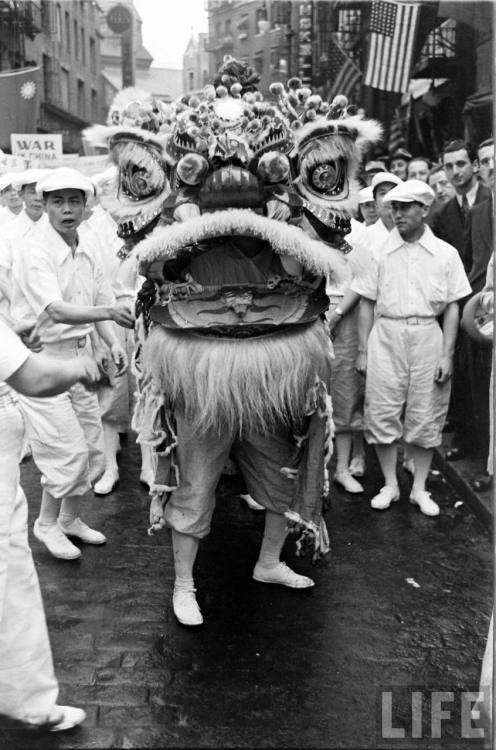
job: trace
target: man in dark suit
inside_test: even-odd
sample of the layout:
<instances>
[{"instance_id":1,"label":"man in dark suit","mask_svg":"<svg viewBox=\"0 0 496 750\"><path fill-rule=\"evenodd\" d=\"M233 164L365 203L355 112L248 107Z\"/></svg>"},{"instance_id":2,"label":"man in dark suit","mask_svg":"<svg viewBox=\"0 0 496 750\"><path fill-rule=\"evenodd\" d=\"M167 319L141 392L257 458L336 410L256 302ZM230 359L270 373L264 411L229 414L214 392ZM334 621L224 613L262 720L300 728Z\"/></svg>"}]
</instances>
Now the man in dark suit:
<instances>
[{"instance_id":1,"label":"man in dark suit","mask_svg":"<svg viewBox=\"0 0 496 750\"><path fill-rule=\"evenodd\" d=\"M481 457L486 461L489 448L490 379L492 360L492 347L490 343L469 339L467 343L469 348L469 374L474 420ZM469 213L465 238L465 252L467 260L470 264L469 279L474 294L480 292L485 284L488 264L493 252L493 227L494 201L492 195L491 198L473 206ZM492 140L486 140L478 146L478 156L480 167L480 174L487 186L492 185L494 161L494 144ZM492 483L492 477L485 470L471 482L476 492L488 489Z\"/></svg>"},{"instance_id":2,"label":"man in dark suit","mask_svg":"<svg viewBox=\"0 0 496 750\"><path fill-rule=\"evenodd\" d=\"M473 206L491 198L491 191L477 179L478 164L477 155L470 145L461 140L454 140L445 147L441 158L445 173L455 190L455 196L433 217L432 228L434 234L455 247L459 253L467 274L471 271L473 257L465 241L470 220L469 213ZM469 374L474 367L469 339L464 332L460 331L457 340L454 361L452 396L449 419L454 429L453 447L446 454L447 460L457 460L469 455L479 455L482 459L484 450L480 443L478 431L474 417L474 405L472 401L472 391Z\"/></svg>"}]
</instances>

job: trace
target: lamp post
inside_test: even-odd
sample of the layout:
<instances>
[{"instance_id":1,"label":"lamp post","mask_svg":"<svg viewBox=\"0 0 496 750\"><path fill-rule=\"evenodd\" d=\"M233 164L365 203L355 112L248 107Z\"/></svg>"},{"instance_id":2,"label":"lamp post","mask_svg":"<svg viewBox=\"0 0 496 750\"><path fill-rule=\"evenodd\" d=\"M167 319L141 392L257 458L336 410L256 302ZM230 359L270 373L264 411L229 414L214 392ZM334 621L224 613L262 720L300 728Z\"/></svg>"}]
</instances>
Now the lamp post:
<instances>
[{"instance_id":1,"label":"lamp post","mask_svg":"<svg viewBox=\"0 0 496 750\"><path fill-rule=\"evenodd\" d=\"M135 85L135 67L134 44L134 16L131 10L122 4L118 4L110 8L106 16L106 22L111 31L120 36L121 46L121 64L122 86L123 88Z\"/></svg>"}]
</instances>

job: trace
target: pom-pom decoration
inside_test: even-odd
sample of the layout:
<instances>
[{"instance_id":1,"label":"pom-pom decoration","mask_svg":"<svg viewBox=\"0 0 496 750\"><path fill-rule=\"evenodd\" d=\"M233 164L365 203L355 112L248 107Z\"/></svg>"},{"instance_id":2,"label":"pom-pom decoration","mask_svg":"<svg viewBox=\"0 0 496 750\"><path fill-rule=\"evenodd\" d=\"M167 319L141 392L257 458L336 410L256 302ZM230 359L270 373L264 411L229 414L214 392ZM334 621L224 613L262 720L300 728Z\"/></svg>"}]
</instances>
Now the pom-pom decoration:
<instances>
[{"instance_id":1,"label":"pom-pom decoration","mask_svg":"<svg viewBox=\"0 0 496 750\"><path fill-rule=\"evenodd\" d=\"M176 168L179 179L188 186L195 186L200 184L204 179L209 170L209 166L207 160L198 154L194 153L190 153L182 157L178 163Z\"/></svg>"},{"instance_id":2,"label":"pom-pom decoration","mask_svg":"<svg viewBox=\"0 0 496 750\"><path fill-rule=\"evenodd\" d=\"M257 169L257 173L262 180L267 183L272 184L284 182L289 178L290 172L289 162L286 156L280 153L272 151L263 154L259 161Z\"/></svg>"}]
</instances>

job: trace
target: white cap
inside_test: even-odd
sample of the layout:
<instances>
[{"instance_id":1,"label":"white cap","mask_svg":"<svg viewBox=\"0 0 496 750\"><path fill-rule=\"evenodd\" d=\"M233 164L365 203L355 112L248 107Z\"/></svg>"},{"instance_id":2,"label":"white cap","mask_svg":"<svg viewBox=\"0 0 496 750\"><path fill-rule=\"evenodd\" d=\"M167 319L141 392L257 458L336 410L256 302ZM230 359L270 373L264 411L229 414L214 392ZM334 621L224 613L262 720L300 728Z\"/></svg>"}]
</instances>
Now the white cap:
<instances>
[{"instance_id":1,"label":"white cap","mask_svg":"<svg viewBox=\"0 0 496 750\"><path fill-rule=\"evenodd\" d=\"M14 173L6 173L0 176L0 192L4 190L13 184L16 174Z\"/></svg>"},{"instance_id":2,"label":"white cap","mask_svg":"<svg viewBox=\"0 0 496 750\"><path fill-rule=\"evenodd\" d=\"M62 167L50 170L48 174L37 183L36 191L40 194L66 189L75 189L83 191L88 199L94 195L94 186L90 179L75 169L68 167Z\"/></svg>"},{"instance_id":3,"label":"white cap","mask_svg":"<svg viewBox=\"0 0 496 750\"><path fill-rule=\"evenodd\" d=\"M396 185L400 185L403 181L397 175L387 172L381 172L374 175L370 186L373 192L377 186L383 183L390 183Z\"/></svg>"},{"instance_id":4,"label":"white cap","mask_svg":"<svg viewBox=\"0 0 496 750\"><path fill-rule=\"evenodd\" d=\"M45 169L30 169L17 173L12 176L12 184L17 190L21 189L25 185L36 183L47 175L48 175L51 170Z\"/></svg>"},{"instance_id":5,"label":"white cap","mask_svg":"<svg viewBox=\"0 0 496 750\"><path fill-rule=\"evenodd\" d=\"M434 192L426 182L416 179L410 179L398 185L388 192L384 199L384 203L399 202L403 202L407 203L414 202L418 202L428 207L431 206L435 198Z\"/></svg>"},{"instance_id":6,"label":"white cap","mask_svg":"<svg viewBox=\"0 0 496 750\"><path fill-rule=\"evenodd\" d=\"M374 202L373 190L371 185L360 190L358 194L358 204L369 202Z\"/></svg>"}]
</instances>

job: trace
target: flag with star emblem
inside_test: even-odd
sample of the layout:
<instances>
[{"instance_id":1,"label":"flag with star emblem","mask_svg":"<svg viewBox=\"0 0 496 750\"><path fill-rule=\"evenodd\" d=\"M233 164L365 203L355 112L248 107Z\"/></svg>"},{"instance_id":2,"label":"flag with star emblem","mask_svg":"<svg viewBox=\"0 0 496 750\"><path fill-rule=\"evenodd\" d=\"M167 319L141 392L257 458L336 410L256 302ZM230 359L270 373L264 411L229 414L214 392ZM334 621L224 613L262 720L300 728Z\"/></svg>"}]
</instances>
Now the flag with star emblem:
<instances>
[{"instance_id":1,"label":"flag with star emblem","mask_svg":"<svg viewBox=\"0 0 496 750\"><path fill-rule=\"evenodd\" d=\"M37 133L37 124L39 112L41 77L40 66L31 67L0 72L0 149L10 149L10 136L12 132Z\"/></svg>"},{"instance_id":2,"label":"flag with star emblem","mask_svg":"<svg viewBox=\"0 0 496 750\"><path fill-rule=\"evenodd\" d=\"M394 2L390 0L374 0L371 10L369 50L364 84L385 91L400 93L407 92L413 56L420 5L407 2Z\"/></svg>"}]
</instances>

